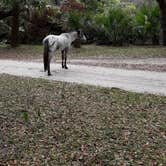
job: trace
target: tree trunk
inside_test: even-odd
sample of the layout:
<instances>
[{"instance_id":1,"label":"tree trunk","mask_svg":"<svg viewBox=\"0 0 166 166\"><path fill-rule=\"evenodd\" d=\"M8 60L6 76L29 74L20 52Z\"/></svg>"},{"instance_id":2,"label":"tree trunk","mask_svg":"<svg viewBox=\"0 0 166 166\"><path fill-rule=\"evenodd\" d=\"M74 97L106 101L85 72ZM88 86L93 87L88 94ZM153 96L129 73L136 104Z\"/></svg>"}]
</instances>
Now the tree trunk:
<instances>
[{"instance_id":1,"label":"tree trunk","mask_svg":"<svg viewBox=\"0 0 166 166\"><path fill-rule=\"evenodd\" d=\"M18 46L19 38L19 18L20 12L19 3L14 3L13 6L13 10L12 23L11 28L12 26L11 35L11 46L14 47Z\"/></svg>"},{"instance_id":2,"label":"tree trunk","mask_svg":"<svg viewBox=\"0 0 166 166\"><path fill-rule=\"evenodd\" d=\"M55 0L55 4L58 6L60 6L61 2L60 4L60 0Z\"/></svg>"},{"instance_id":3,"label":"tree trunk","mask_svg":"<svg viewBox=\"0 0 166 166\"><path fill-rule=\"evenodd\" d=\"M161 21L162 33L163 41L163 45L166 46L166 4L165 7L164 6L161 12Z\"/></svg>"},{"instance_id":4,"label":"tree trunk","mask_svg":"<svg viewBox=\"0 0 166 166\"><path fill-rule=\"evenodd\" d=\"M153 35L152 38L152 44L155 45L159 45L159 36L155 35Z\"/></svg>"},{"instance_id":5,"label":"tree trunk","mask_svg":"<svg viewBox=\"0 0 166 166\"><path fill-rule=\"evenodd\" d=\"M166 46L166 0L157 0L158 3L160 8L161 18L161 22L162 36L163 45Z\"/></svg>"}]
</instances>

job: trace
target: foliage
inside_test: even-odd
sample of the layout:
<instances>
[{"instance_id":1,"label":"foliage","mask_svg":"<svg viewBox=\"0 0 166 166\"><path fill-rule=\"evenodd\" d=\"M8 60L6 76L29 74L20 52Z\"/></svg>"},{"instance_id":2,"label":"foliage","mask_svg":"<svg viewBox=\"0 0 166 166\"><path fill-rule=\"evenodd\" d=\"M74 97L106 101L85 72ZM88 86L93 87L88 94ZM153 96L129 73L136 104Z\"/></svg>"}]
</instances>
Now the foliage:
<instances>
[{"instance_id":1,"label":"foliage","mask_svg":"<svg viewBox=\"0 0 166 166\"><path fill-rule=\"evenodd\" d=\"M44 6L46 4L46 0L2 0L3 4L6 5L10 5L8 6L12 5L11 6L15 4L15 3L19 3L21 5L19 6L24 5L32 5L37 7L38 6Z\"/></svg>"},{"instance_id":2,"label":"foliage","mask_svg":"<svg viewBox=\"0 0 166 166\"><path fill-rule=\"evenodd\" d=\"M103 10L103 5L101 4L104 4L100 1L96 0L81 0L82 3L83 1L85 8L86 12L89 12L94 14L100 12L104 11Z\"/></svg>"},{"instance_id":3,"label":"foliage","mask_svg":"<svg viewBox=\"0 0 166 166\"><path fill-rule=\"evenodd\" d=\"M38 0L29 0L31 1L25 0L3 0L2 3L5 7L10 8L12 11L12 15L10 23L11 28L11 32L10 35L9 40L12 46L14 47L18 46L19 40L20 40L19 37L22 36L26 36L22 34L23 31L27 33L29 31L24 31L23 27L22 25L26 25L28 24L24 22L25 20L24 15L25 14L21 14L27 12L27 16L30 10L31 6L35 6L36 7L41 8L46 5L46 1L44 0L36 1ZM21 36L19 33L21 32ZM21 26L20 21L22 24ZM21 16L23 15L23 17Z\"/></svg>"},{"instance_id":4,"label":"foliage","mask_svg":"<svg viewBox=\"0 0 166 166\"><path fill-rule=\"evenodd\" d=\"M59 34L59 30L60 22L58 19L59 14L59 10L57 8L49 7L44 7L41 9L37 7L32 9L31 10L31 14L28 21L29 21L28 26L28 38L32 43L32 41L36 43L36 42L40 42L41 44L42 39L53 30L54 30L54 34L57 30Z\"/></svg>"},{"instance_id":5,"label":"foliage","mask_svg":"<svg viewBox=\"0 0 166 166\"><path fill-rule=\"evenodd\" d=\"M102 40L106 40L105 39L110 43L113 43L113 45L121 45L125 42L129 42L129 40L131 29L131 21L132 21L131 17L126 10L121 8L118 6L114 6L109 9L108 13L100 14L96 15L94 19L95 19L95 25L100 36L96 36Z\"/></svg>"},{"instance_id":6,"label":"foliage","mask_svg":"<svg viewBox=\"0 0 166 166\"><path fill-rule=\"evenodd\" d=\"M68 24L70 28L74 30L75 29L79 29L81 26L81 14L77 12L70 12L68 16Z\"/></svg>"},{"instance_id":7,"label":"foliage","mask_svg":"<svg viewBox=\"0 0 166 166\"><path fill-rule=\"evenodd\" d=\"M0 41L6 38L7 38L7 37L9 33L10 28L5 22L1 21L0 22Z\"/></svg>"},{"instance_id":8,"label":"foliage","mask_svg":"<svg viewBox=\"0 0 166 166\"><path fill-rule=\"evenodd\" d=\"M40 42L44 35L49 33L53 33L58 34L65 31L82 28L86 34L89 42L94 41L105 44L121 45L141 41L141 43L152 40L154 44L158 44L159 39L160 21L159 7L155 3L151 6L144 5L143 7L136 9L135 3L126 3L121 0L68 0L64 1L60 7L56 7L52 5L48 6L49 1L43 0L2 0L3 4L8 8L12 8L15 3L19 4L20 11L24 11L19 16L19 35L21 38L21 43L32 42ZM7 26L11 26L9 21Z\"/></svg>"},{"instance_id":9,"label":"foliage","mask_svg":"<svg viewBox=\"0 0 166 166\"><path fill-rule=\"evenodd\" d=\"M69 0L67 1L66 1L61 5L60 10L63 12L70 12L75 11L79 12L84 10L84 8L83 4L79 3L75 0Z\"/></svg>"},{"instance_id":10,"label":"foliage","mask_svg":"<svg viewBox=\"0 0 166 166\"><path fill-rule=\"evenodd\" d=\"M139 39L143 41L144 42L149 39L157 40L157 39L159 40L160 21L160 14L159 7L155 5L155 6L150 7L146 5L145 5L141 7L140 10L137 11L135 18L135 24L134 26L136 34L136 39Z\"/></svg>"}]
</instances>

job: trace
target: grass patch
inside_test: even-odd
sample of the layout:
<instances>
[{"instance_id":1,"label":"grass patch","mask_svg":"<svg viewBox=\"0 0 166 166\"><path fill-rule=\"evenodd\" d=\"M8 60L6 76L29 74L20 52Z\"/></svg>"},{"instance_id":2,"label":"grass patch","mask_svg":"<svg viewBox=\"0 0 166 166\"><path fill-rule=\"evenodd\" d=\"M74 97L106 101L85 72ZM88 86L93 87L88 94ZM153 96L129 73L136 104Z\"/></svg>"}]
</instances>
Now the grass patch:
<instances>
[{"instance_id":1,"label":"grass patch","mask_svg":"<svg viewBox=\"0 0 166 166\"><path fill-rule=\"evenodd\" d=\"M81 49L72 48L71 53L70 51L69 55L71 58L75 58L86 57L84 58L93 57L126 57L133 58L138 57L136 58L151 57L166 57L165 51L166 53L166 48L164 47L156 47L141 46L121 47L102 46L90 45L83 45ZM43 46L41 45L22 45L16 48L12 48L8 46L1 45L0 48L0 58L10 58L23 59L42 58L43 48ZM60 53L60 51L58 51L57 56L59 58L61 58Z\"/></svg>"},{"instance_id":2,"label":"grass patch","mask_svg":"<svg viewBox=\"0 0 166 166\"><path fill-rule=\"evenodd\" d=\"M165 51L166 53L166 48L164 47L157 47L139 46L121 47L102 46L89 45L86 45L79 49L74 49L73 51L73 55L71 56L75 57L79 56L80 57L94 57L92 56L101 57L125 57L134 58L153 57L166 57Z\"/></svg>"},{"instance_id":3,"label":"grass patch","mask_svg":"<svg viewBox=\"0 0 166 166\"><path fill-rule=\"evenodd\" d=\"M165 133L166 127L165 123L166 111L166 97L150 95L145 95L127 92L116 89L99 88L91 86L78 85L60 82L50 82L45 80L39 79L22 78L8 75L1 75L0 84L0 161L1 165L50 165L128 165L165 165L166 161L165 157L166 151L165 139L166 137Z\"/></svg>"},{"instance_id":4,"label":"grass patch","mask_svg":"<svg viewBox=\"0 0 166 166\"><path fill-rule=\"evenodd\" d=\"M14 59L33 59L42 58L43 49L42 45L20 45L19 47L13 48L8 45L7 46L5 45L0 45L0 58L5 58L5 59L9 58Z\"/></svg>"}]
</instances>

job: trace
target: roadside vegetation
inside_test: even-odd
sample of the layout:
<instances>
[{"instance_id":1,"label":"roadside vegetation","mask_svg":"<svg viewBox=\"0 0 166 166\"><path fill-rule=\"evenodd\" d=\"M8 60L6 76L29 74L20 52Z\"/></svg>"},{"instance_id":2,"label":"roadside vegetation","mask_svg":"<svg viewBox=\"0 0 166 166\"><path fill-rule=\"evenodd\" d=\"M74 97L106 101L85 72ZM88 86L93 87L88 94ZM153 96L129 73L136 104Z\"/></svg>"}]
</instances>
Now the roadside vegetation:
<instances>
[{"instance_id":1,"label":"roadside vegetation","mask_svg":"<svg viewBox=\"0 0 166 166\"><path fill-rule=\"evenodd\" d=\"M1 165L91 165L166 165L165 157L166 153L165 141L166 137L165 132L166 128L165 123L166 111L166 97L155 96L153 95L132 93L113 88L111 89L83 85L79 85L62 82L53 82L40 79L23 78L6 75L1 75L0 84L0 159Z\"/></svg>"},{"instance_id":2,"label":"roadside vegetation","mask_svg":"<svg viewBox=\"0 0 166 166\"><path fill-rule=\"evenodd\" d=\"M110 57L115 58L120 58L118 57L125 58L150 58L154 57L157 58L162 57L166 57L166 49L165 47L157 46L140 46L120 47L101 46L97 46L93 44L89 44L91 45L84 45L80 48L74 48L73 46L69 53L69 58L96 58L94 57L101 58L99 57L108 58ZM43 46L41 45L21 45L17 48L13 48L9 46L4 45L0 45L0 59L20 59L24 60L41 59L43 58ZM60 51L57 51L55 54L56 59L61 59Z\"/></svg>"},{"instance_id":3,"label":"roadside vegetation","mask_svg":"<svg viewBox=\"0 0 166 166\"><path fill-rule=\"evenodd\" d=\"M0 3L0 41L10 43L14 47L18 46L18 44L36 44L40 43L44 37L50 33L57 34L68 31L82 29L87 36L88 43L106 44L116 46L125 46L131 44L146 44L159 45L159 43L166 45L165 36L165 8L166 4L164 0L152 0L148 1L142 0L138 2L134 2L123 0L104 0L100 1L96 0L87 1L83 0L67 0L62 2L55 0L28 0L30 1L22 0L3 0ZM78 41L74 46L80 47L80 43ZM160 42L161 38L163 42Z\"/></svg>"}]
</instances>

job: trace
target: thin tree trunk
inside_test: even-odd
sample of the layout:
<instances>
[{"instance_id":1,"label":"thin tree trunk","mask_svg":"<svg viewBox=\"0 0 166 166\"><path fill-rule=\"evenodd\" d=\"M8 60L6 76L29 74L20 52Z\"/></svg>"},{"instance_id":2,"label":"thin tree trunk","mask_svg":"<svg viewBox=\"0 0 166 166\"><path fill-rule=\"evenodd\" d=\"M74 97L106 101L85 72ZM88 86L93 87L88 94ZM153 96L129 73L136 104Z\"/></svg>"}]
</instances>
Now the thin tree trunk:
<instances>
[{"instance_id":1,"label":"thin tree trunk","mask_svg":"<svg viewBox=\"0 0 166 166\"><path fill-rule=\"evenodd\" d=\"M13 6L13 12L12 23L11 28L12 26L11 35L11 46L14 47L18 46L19 40L19 16L20 14L19 5L18 3L14 3Z\"/></svg>"},{"instance_id":2,"label":"thin tree trunk","mask_svg":"<svg viewBox=\"0 0 166 166\"><path fill-rule=\"evenodd\" d=\"M157 0L158 3L160 8L161 18L161 22L162 36L163 45L166 46L166 0Z\"/></svg>"},{"instance_id":3,"label":"thin tree trunk","mask_svg":"<svg viewBox=\"0 0 166 166\"><path fill-rule=\"evenodd\" d=\"M61 2L60 4L60 0L55 0L55 4L58 6L60 6Z\"/></svg>"},{"instance_id":4,"label":"thin tree trunk","mask_svg":"<svg viewBox=\"0 0 166 166\"><path fill-rule=\"evenodd\" d=\"M163 41L163 45L166 46L166 4L165 7L164 6L161 12L161 21L162 33Z\"/></svg>"}]
</instances>

